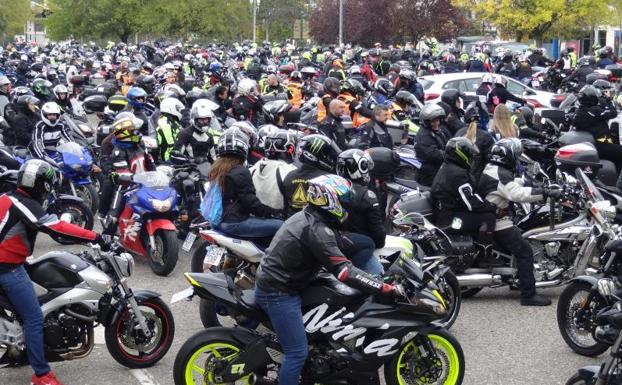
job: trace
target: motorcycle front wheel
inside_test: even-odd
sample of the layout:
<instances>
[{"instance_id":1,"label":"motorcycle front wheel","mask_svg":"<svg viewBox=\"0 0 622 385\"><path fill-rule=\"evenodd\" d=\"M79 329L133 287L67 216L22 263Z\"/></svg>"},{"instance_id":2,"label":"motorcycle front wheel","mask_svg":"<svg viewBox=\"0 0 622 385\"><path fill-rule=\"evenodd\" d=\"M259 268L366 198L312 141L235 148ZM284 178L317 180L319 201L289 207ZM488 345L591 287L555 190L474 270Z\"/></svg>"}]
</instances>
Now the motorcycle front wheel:
<instances>
[{"instance_id":1,"label":"motorcycle front wheel","mask_svg":"<svg viewBox=\"0 0 622 385\"><path fill-rule=\"evenodd\" d=\"M440 329L424 335L420 334L402 346L394 355L390 362L385 364L384 374L387 385L420 384L455 385L462 384L465 370L465 361L463 351L458 341L447 331Z\"/></svg>"},{"instance_id":2,"label":"motorcycle front wheel","mask_svg":"<svg viewBox=\"0 0 622 385\"><path fill-rule=\"evenodd\" d=\"M167 276L173 271L177 263L179 250L178 239L175 231L171 230L158 230L154 233L155 251L150 245L148 237L146 237L147 246L150 267L155 274L161 276Z\"/></svg>"},{"instance_id":3,"label":"motorcycle front wheel","mask_svg":"<svg viewBox=\"0 0 622 385\"><path fill-rule=\"evenodd\" d=\"M559 298L557 310L557 321L560 332L565 342L572 350L578 354L591 357L597 356L605 352L609 347L609 345L595 340L593 336L594 322L596 316L602 308L606 307L606 302L598 293L594 293L590 300L588 300L593 289L589 283L581 281L576 281L568 284L561 294Z\"/></svg>"},{"instance_id":4,"label":"motorcycle front wheel","mask_svg":"<svg viewBox=\"0 0 622 385\"><path fill-rule=\"evenodd\" d=\"M64 200L58 199L54 205L48 208L48 212L51 212L57 215L61 219L70 219L70 223L88 230L92 230L94 226L94 217L93 213L87 205L82 202L70 200ZM52 239L61 244L67 245L74 244L75 242L59 236L52 236Z\"/></svg>"},{"instance_id":5,"label":"motorcycle front wheel","mask_svg":"<svg viewBox=\"0 0 622 385\"><path fill-rule=\"evenodd\" d=\"M578 373L574 375L564 384L567 385L590 385L593 383L591 382L586 382Z\"/></svg>"},{"instance_id":6,"label":"motorcycle front wheel","mask_svg":"<svg viewBox=\"0 0 622 385\"><path fill-rule=\"evenodd\" d=\"M97 212L99 208L99 194L96 188L93 184L84 185L76 186L76 193L78 197L82 198L85 204L90 208L93 213Z\"/></svg>"},{"instance_id":7,"label":"motorcycle front wheel","mask_svg":"<svg viewBox=\"0 0 622 385\"><path fill-rule=\"evenodd\" d=\"M454 273L449 271L439 280L438 285L440 288L440 292L446 305L447 313L445 317L441 322L441 325L447 329L451 328L458 316L461 306L462 295L458 280Z\"/></svg>"},{"instance_id":8,"label":"motorcycle front wheel","mask_svg":"<svg viewBox=\"0 0 622 385\"><path fill-rule=\"evenodd\" d=\"M145 317L151 336L147 338L141 331L136 329L136 322L129 308L125 308L113 324L105 328L105 340L107 348L112 357L120 364L129 368L144 368L152 366L163 358L170 348L173 341L175 329L173 316L168 306L159 298L152 298L138 303L141 312Z\"/></svg>"}]
</instances>

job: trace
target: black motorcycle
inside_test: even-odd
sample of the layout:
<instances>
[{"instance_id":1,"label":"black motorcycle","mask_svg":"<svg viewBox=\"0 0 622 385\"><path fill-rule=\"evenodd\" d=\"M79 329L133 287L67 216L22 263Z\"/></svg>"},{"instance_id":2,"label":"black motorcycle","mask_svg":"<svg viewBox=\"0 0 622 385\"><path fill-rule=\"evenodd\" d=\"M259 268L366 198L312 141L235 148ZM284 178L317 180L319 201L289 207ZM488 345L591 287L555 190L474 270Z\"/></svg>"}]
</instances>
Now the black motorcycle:
<instances>
[{"instance_id":1,"label":"black motorcycle","mask_svg":"<svg viewBox=\"0 0 622 385\"><path fill-rule=\"evenodd\" d=\"M433 323L442 318L446 310L438 292L421 287L417 280L420 269L411 259L401 258L395 260L387 271L392 275L393 283L402 287L405 299L399 300L380 295L370 296L344 285L331 275L321 273L302 294L302 308L310 345L309 355L302 374L304 384L323 383L327 384L346 383L379 384L378 369L384 365L385 383L392 385L416 383L455 385L462 383L465 369L464 357L460 344L451 334ZM228 328L218 327L204 329L188 339L181 348L176 358L173 370L175 385L242 382L268 384L277 384L279 367L283 355L277 336L269 331L262 333L238 326ZM193 287L173 296L173 302L196 295L221 303L247 317L258 319L270 330L270 321L255 302L253 290L237 290L231 279L221 273L185 273L186 278Z\"/></svg>"}]
</instances>

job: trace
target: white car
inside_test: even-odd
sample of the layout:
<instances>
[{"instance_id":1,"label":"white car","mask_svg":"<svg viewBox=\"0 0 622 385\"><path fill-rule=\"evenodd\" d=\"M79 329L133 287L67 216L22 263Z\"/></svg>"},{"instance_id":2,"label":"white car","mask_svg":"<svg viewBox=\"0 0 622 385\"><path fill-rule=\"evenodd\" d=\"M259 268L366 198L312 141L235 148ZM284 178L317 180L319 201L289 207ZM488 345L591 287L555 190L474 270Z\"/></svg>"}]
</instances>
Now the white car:
<instances>
[{"instance_id":1,"label":"white car","mask_svg":"<svg viewBox=\"0 0 622 385\"><path fill-rule=\"evenodd\" d=\"M423 86L425 94L425 103L432 103L440 102L442 93L447 89L456 89L468 96L474 96L476 91L481 83L481 78L486 73L466 72L456 73L432 75L419 77L418 80ZM527 86L516 80L503 75L494 75L497 76L502 76L507 79L507 90L518 97L525 99L536 108L551 108L551 100L556 94L549 92L537 90Z\"/></svg>"}]
</instances>

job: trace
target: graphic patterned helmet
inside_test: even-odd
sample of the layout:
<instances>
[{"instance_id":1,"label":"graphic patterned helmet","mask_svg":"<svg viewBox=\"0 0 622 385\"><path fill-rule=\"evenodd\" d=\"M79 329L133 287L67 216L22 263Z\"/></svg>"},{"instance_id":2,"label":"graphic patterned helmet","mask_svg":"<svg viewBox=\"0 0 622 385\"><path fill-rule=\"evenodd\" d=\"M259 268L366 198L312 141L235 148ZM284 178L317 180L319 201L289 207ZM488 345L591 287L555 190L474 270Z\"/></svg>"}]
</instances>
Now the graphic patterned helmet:
<instances>
[{"instance_id":1,"label":"graphic patterned helmet","mask_svg":"<svg viewBox=\"0 0 622 385\"><path fill-rule=\"evenodd\" d=\"M479 153L477 148L470 140L465 137L453 137L447 143L445 149L445 159L454 163L464 168L470 168L472 165L475 158Z\"/></svg>"},{"instance_id":2,"label":"graphic patterned helmet","mask_svg":"<svg viewBox=\"0 0 622 385\"><path fill-rule=\"evenodd\" d=\"M228 129L220 136L217 147L217 153L219 157L226 156L235 156L240 158L246 160L248 154L249 148L248 137L239 132L232 131L231 129Z\"/></svg>"},{"instance_id":3,"label":"graphic patterned helmet","mask_svg":"<svg viewBox=\"0 0 622 385\"><path fill-rule=\"evenodd\" d=\"M140 131L143 121L135 117L128 116L124 116L120 117L118 115L112 128L112 132L116 139L120 141L125 142L139 143L142 136Z\"/></svg>"},{"instance_id":4,"label":"graphic patterned helmet","mask_svg":"<svg viewBox=\"0 0 622 385\"><path fill-rule=\"evenodd\" d=\"M20 168L18 172L17 183L18 188L30 195L30 197L42 203L47 197L56 182L56 175L52 166L44 161L37 159L32 159L26 161Z\"/></svg>"},{"instance_id":5,"label":"graphic patterned helmet","mask_svg":"<svg viewBox=\"0 0 622 385\"><path fill-rule=\"evenodd\" d=\"M289 161L293 160L295 152L297 139L296 135L287 130L281 129L277 129L267 133L264 140L263 145L264 153L268 158L273 159L283 158Z\"/></svg>"},{"instance_id":6,"label":"graphic patterned helmet","mask_svg":"<svg viewBox=\"0 0 622 385\"><path fill-rule=\"evenodd\" d=\"M320 210L328 220L332 222L343 223L347 217L347 213L341 202L348 202L352 194L352 187L349 181L339 176L333 175L323 175L312 179L308 181L307 196L307 201L309 205Z\"/></svg>"},{"instance_id":7,"label":"graphic patterned helmet","mask_svg":"<svg viewBox=\"0 0 622 385\"><path fill-rule=\"evenodd\" d=\"M373 169L374 163L370 155L362 150L356 149L350 149L340 153L337 159L336 171L338 175L351 181L366 184L370 182L370 171Z\"/></svg>"},{"instance_id":8,"label":"graphic patterned helmet","mask_svg":"<svg viewBox=\"0 0 622 385\"><path fill-rule=\"evenodd\" d=\"M337 157L340 151L336 144L326 136L318 134L312 134L304 137L300 140L298 156L301 162L325 171L333 172L335 167Z\"/></svg>"},{"instance_id":9,"label":"graphic patterned helmet","mask_svg":"<svg viewBox=\"0 0 622 385\"><path fill-rule=\"evenodd\" d=\"M517 161L522 153L522 145L519 139L515 138L505 138L495 143L492 147L490 153L490 162L503 166L512 170L516 168Z\"/></svg>"}]
</instances>

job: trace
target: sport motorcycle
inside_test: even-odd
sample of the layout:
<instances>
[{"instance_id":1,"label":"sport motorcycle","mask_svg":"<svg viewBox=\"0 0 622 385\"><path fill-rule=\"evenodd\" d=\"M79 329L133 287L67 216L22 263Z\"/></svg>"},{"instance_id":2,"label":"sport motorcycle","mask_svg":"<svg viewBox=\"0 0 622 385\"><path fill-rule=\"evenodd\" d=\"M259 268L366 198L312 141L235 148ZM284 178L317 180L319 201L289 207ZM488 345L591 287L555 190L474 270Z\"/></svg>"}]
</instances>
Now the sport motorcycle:
<instances>
[{"instance_id":1,"label":"sport motorcycle","mask_svg":"<svg viewBox=\"0 0 622 385\"><path fill-rule=\"evenodd\" d=\"M108 351L117 362L129 368L142 368L152 366L164 357L172 343L175 329L173 317L168 307L156 292L130 288L126 281L134 272L134 261L131 255L114 246L111 252L102 252L96 244L90 250L75 254L57 251L47 253L25 265L39 300L44 317L44 340L46 357L51 361L62 361L84 358L92 352L94 345L94 329L98 324L105 328L105 340ZM0 365L27 365L24 330L20 319L7 297L0 290L0 348L5 349L0 361Z\"/></svg>"}]
</instances>

